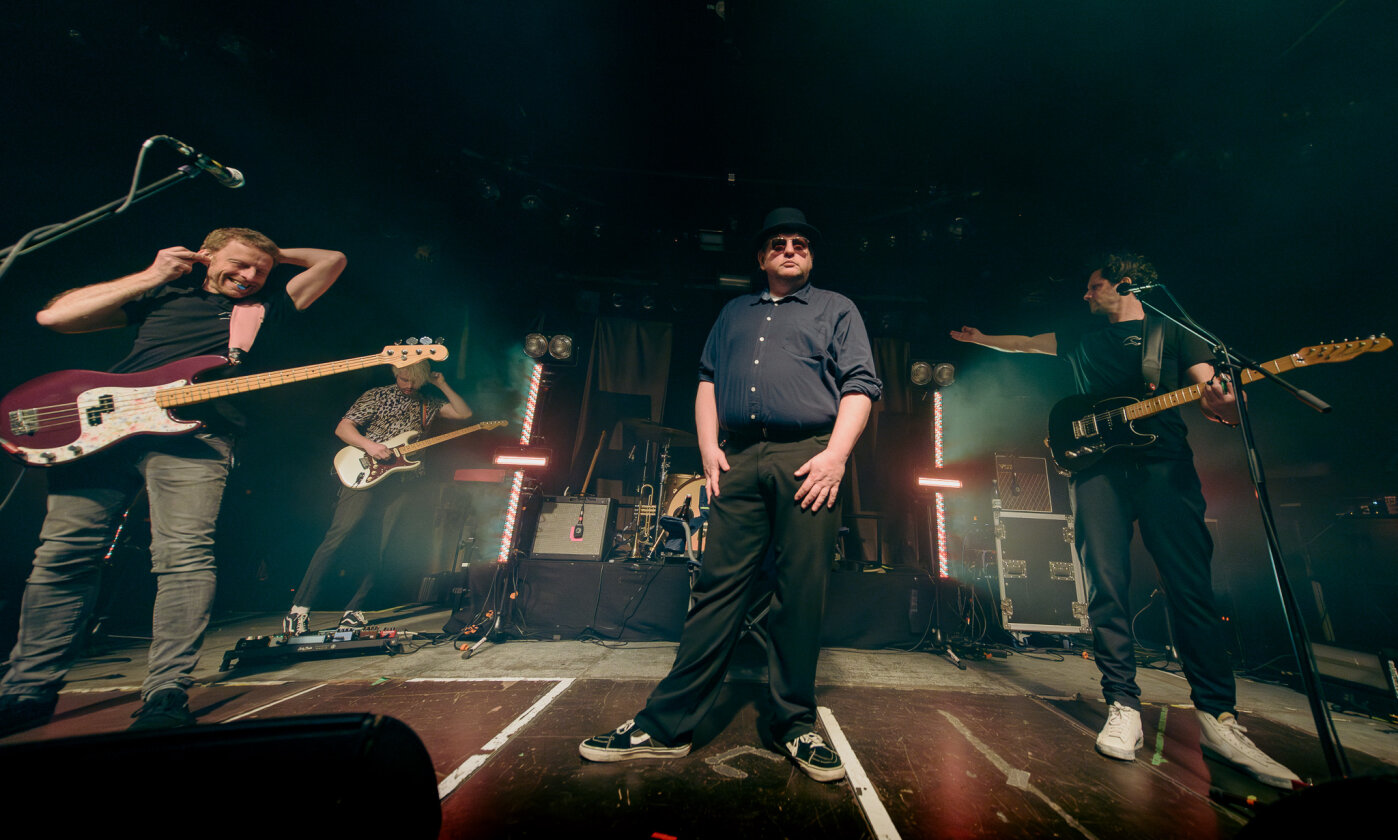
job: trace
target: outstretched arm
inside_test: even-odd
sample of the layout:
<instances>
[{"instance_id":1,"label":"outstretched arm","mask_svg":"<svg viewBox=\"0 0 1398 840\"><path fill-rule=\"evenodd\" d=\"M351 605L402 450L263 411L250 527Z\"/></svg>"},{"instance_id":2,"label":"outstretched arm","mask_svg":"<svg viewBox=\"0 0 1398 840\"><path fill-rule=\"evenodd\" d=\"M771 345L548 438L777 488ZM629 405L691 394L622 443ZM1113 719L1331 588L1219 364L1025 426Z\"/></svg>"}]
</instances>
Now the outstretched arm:
<instances>
[{"instance_id":1,"label":"outstretched arm","mask_svg":"<svg viewBox=\"0 0 1398 840\"><path fill-rule=\"evenodd\" d=\"M1032 336L1018 335L986 335L974 327L964 326L959 330L950 331L949 335L955 340L963 342L976 344L1003 352L1020 353L1036 353L1048 355L1057 355L1056 334L1051 332Z\"/></svg>"},{"instance_id":2,"label":"outstretched arm","mask_svg":"<svg viewBox=\"0 0 1398 840\"><path fill-rule=\"evenodd\" d=\"M83 333L125 326L128 321L122 307L145 293L188 274L196 263L209 264L208 255L179 246L159 250L155 261L146 270L114 280L73 289L54 297L35 317L39 324L61 333Z\"/></svg>"}]
</instances>

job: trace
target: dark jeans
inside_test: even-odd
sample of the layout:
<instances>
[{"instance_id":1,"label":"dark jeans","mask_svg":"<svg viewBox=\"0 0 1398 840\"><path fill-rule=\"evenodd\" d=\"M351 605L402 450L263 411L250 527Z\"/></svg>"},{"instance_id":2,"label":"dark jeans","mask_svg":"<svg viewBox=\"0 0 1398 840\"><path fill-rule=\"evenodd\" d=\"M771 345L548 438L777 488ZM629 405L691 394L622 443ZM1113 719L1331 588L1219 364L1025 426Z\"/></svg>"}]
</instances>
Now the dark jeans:
<instances>
[{"instance_id":1,"label":"dark jeans","mask_svg":"<svg viewBox=\"0 0 1398 840\"><path fill-rule=\"evenodd\" d=\"M0 693L48 698L57 692L82 646L81 634L86 630L99 589L103 554L118 520L143 480L150 500L152 565L157 581L148 669L142 688L143 698L165 687L189 688L210 615L216 586L214 534L224 488L231 465L232 440L227 437L204 433L180 437L143 436L72 464L50 469L48 511L22 602L19 634Z\"/></svg>"},{"instance_id":2,"label":"dark jeans","mask_svg":"<svg viewBox=\"0 0 1398 840\"><path fill-rule=\"evenodd\" d=\"M1140 700L1130 623L1130 547L1133 520L1139 522L1142 540L1157 566L1166 595L1175 642L1196 708L1215 715L1235 709L1235 683L1230 663L1222 644L1222 625L1214 603L1211 576L1212 540L1204 521L1205 503L1195 468L1190 460L1153 460L1115 457L1075 476L1071 483L1077 546L1087 578L1089 615L1106 703L1118 702L1139 710Z\"/></svg>"},{"instance_id":3,"label":"dark jeans","mask_svg":"<svg viewBox=\"0 0 1398 840\"><path fill-rule=\"evenodd\" d=\"M378 484L366 489L352 489L341 486L331 525L315 554L294 597L293 606L312 607L344 541L362 527L369 529L378 523L377 548L372 561L364 570L359 588L344 609L348 611L358 610L372 589L381 570L387 546L406 504L406 484L413 478L393 474Z\"/></svg>"},{"instance_id":4,"label":"dark jeans","mask_svg":"<svg viewBox=\"0 0 1398 840\"><path fill-rule=\"evenodd\" d=\"M715 702L761 575L763 562L770 546L775 552L775 589L766 621L772 737L783 742L815 729L815 677L826 588L840 520L840 506L803 511L793 499L802 481L792 473L828 445L828 434L791 443L759 442L724 447L731 469L720 478L720 495L710 501L708 536L699 577L672 669L650 696L644 710L636 716L637 725L667 746L691 742L695 728Z\"/></svg>"}]
</instances>

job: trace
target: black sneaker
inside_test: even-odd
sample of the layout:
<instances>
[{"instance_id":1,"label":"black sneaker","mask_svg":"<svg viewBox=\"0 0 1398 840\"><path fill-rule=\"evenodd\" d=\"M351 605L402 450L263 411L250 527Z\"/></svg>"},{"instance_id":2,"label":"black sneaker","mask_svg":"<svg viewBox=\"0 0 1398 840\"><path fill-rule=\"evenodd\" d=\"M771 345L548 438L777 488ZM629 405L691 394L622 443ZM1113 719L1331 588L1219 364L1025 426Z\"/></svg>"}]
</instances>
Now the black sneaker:
<instances>
[{"instance_id":1,"label":"black sneaker","mask_svg":"<svg viewBox=\"0 0 1398 840\"><path fill-rule=\"evenodd\" d=\"M665 746L658 743L647 733L635 727L635 720L629 720L613 731L589 738L580 744L579 751L582 757L595 762L613 762L641 758L663 758L682 757L690 753L691 745Z\"/></svg>"},{"instance_id":2,"label":"black sneaker","mask_svg":"<svg viewBox=\"0 0 1398 840\"><path fill-rule=\"evenodd\" d=\"M185 691L178 688L165 688L154 692L132 716L135 720L127 729L131 731L166 729L192 725L196 723L196 718L188 708L188 697Z\"/></svg>"},{"instance_id":3,"label":"black sneaker","mask_svg":"<svg viewBox=\"0 0 1398 840\"><path fill-rule=\"evenodd\" d=\"M784 747L794 763L811 778L823 782L835 781L844 778L846 773L839 755L827 745L819 734L811 731L785 743Z\"/></svg>"},{"instance_id":4,"label":"black sneaker","mask_svg":"<svg viewBox=\"0 0 1398 840\"><path fill-rule=\"evenodd\" d=\"M43 725L51 719L57 702L56 698L21 695L0 695L0 738Z\"/></svg>"},{"instance_id":5,"label":"black sneaker","mask_svg":"<svg viewBox=\"0 0 1398 840\"><path fill-rule=\"evenodd\" d=\"M362 630L368 627L368 622L363 612L359 611L346 611L342 616L338 626L339 630Z\"/></svg>"}]
</instances>

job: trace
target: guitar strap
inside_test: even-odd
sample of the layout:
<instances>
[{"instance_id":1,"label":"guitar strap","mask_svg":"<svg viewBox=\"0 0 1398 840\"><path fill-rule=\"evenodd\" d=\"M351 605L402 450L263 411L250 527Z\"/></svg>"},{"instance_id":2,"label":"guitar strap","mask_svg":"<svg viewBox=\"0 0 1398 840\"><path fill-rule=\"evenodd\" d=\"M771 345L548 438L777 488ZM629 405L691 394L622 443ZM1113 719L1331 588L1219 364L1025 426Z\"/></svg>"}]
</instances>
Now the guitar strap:
<instances>
[{"instance_id":1,"label":"guitar strap","mask_svg":"<svg viewBox=\"0 0 1398 840\"><path fill-rule=\"evenodd\" d=\"M1163 319L1147 316L1143 326L1144 336L1142 362L1142 374L1147 394L1153 394L1158 388L1161 376L1163 355Z\"/></svg>"},{"instance_id":2,"label":"guitar strap","mask_svg":"<svg viewBox=\"0 0 1398 840\"><path fill-rule=\"evenodd\" d=\"M265 316L265 306L261 303L237 303L232 310L230 320L229 362L236 365L240 363L244 352L251 348Z\"/></svg>"}]
</instances>

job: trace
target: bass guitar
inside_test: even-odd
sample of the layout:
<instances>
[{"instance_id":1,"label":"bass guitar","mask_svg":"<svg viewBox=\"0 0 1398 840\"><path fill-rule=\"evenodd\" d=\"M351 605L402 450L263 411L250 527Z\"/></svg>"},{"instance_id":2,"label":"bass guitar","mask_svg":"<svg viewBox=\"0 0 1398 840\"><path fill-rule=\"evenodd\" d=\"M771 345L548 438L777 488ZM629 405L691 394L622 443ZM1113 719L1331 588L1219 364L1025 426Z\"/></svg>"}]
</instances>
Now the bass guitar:
<instances>
[{"instance_id":1,"label":"bass guitar","mask_svg":"<svg viewBox=\"0 0 1398 840\"><path fill-rule=\"evenodd\" d=\"M379 354L247 376L194 382L200 374L230 364L226 357L209 355L184 359L138 373L114 374L83 370L58 371L41 376L12 389L0 402L0 448L29 466L53 466L93 454L138 434L174 435L193 432L203 425L200 421L179 419L172 412L176 408L261 389L387 364L402 367L427 360L442 361L449 351L442 345L409 344L384 347Z\"/></svg>"},{"instance_id":2,"label":"bass guitar","mask_svg":"<svg viewBox=\"0 0 1398 840\"><path fill-rule=\"evenodd\" d=\"M509 421L495 420L480 423L418 442L411 442L419 435L418 431L403 432L382 443L391 450L391 459L378 461L356 446L346 446L334 456L334 468L342 483L349 489L364 489L374 485L393 473L416 468L421 463L407 458L408 454L473 432L506 426Z\"/></svg>"},{"instance_id":3,"label":"bass guitar","mask_svg":"<svg viewBox=\"0 0 1398 840\"><path fill-rule=\"evenodd\" d=\"M1155 441L1156 435L1138 432L1132 425L1135 421L1200 399L1206 386L1196 384L1144 400L1122 397L1102 399L1081 395L1068 397L1058 402L1050 411L1048 435L1045 442L1057 467L1065 473L1074 473L1092 466L1113 449L1146 447ZM1366 353L1385 351L1392 346L1392 340L1383 335L1378 337L1306 347L1293 354L1266 362L1260 366L1275 374L1318 364L1344 362ZM1242 370L1240 384L1247 384L1264 376L1256 371Z\"/></svg>"}]
</instances>

